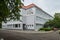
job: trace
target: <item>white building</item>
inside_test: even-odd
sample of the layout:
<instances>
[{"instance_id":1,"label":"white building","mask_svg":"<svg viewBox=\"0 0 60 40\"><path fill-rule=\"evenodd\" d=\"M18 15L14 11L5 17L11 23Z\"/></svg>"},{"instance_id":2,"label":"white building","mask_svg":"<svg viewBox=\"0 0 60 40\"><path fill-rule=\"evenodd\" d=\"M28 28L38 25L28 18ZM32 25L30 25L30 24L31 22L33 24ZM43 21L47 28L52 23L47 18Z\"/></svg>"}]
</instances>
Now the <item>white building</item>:
<instances>
[{"instance_id":1,"label":"white building","mask_svg":"<svg viewBox=\"0 0 60 40\"><path fill-rule=\"evenodd\" d=\"M22 16L21 19L23 21L10 21L6 23L4 23L2 24L2 28L9 29L15 29L28 30L33 30L38 31L40 27L41 28L42 28L45 22L49 20L50 18L50 20L54 18L53 17L44 11L40 8L34 4L31 4L27 6L22 6L21 12L20 12Z\"/></svg>"}]
</instances>

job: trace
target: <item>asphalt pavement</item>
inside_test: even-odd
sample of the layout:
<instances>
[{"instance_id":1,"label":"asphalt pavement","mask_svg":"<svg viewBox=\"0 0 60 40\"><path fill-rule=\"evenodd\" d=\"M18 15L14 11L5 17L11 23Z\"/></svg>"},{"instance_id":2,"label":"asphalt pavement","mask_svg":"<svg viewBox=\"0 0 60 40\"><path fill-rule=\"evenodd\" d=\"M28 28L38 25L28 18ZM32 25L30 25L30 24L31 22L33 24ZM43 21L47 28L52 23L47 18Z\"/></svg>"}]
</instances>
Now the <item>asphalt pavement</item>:
<instances>
[{"instance_id":1,"label":"asphalt pavement","mask_svg":"<svg viewBox=\"0 0 60 40\"><path fill-rule=\"evenodd\" d=\"M25 33L12 31L4 30L0 30L0 40L60 40L60 36L58 32L59 31L56 31L48 33Z\"/></svg>"}]
</instances>

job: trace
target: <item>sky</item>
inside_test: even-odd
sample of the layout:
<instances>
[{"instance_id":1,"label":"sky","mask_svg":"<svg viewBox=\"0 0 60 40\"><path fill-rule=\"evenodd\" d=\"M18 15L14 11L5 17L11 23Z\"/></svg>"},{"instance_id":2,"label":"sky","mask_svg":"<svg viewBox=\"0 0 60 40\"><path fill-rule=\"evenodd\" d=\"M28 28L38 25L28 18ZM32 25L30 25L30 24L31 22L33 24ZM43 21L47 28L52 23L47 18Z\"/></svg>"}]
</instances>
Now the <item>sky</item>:
<instances>
[{"instance_id":1,"label":"sky","mask_svg":"<svg viewBox=\"0 0 60 40\"><path fill-rule=\"evenodd\" d=\"M24 5L28 5L32 3L33 3L42 9L49 14L53 16L55 16L53 15L57 12L60 12L60 0L24 0Z\"/></svg>"}]
</instances>

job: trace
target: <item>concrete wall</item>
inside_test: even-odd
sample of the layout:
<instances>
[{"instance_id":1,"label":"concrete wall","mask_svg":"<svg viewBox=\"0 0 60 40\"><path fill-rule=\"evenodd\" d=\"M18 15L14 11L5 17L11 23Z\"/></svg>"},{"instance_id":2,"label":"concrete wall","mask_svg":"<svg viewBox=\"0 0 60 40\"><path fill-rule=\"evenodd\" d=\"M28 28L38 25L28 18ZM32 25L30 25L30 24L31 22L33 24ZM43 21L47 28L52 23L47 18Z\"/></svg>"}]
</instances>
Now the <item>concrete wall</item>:
<instances>
[{"instance_id":1,"label":"concrete wall","mask_svg":"<svg viewBox=\"0 0 60 40\"><path fill-rule=\"evenodd\" d=\"M51 16L42 10L37 7L35 7L35 21L36 27L35 25L35 30L38 30L43 27L44 23L48 21L50 18L52 20L53 19L52 16Z\"/></svg>"},{"instance_id":2,"label":"concrete wall","mask_svg":"<svg viewBox=\"0 0 60 40\"><path fill-rule=\"evenodd\" d=\"M45 19L53 19L52 16L42 10L38 8L36 8L36 16L39 16Z\"/></svg>"},{"instance_id":3,"label":"concrete wall","mask_svg":"<svg viewBox=\"0 0 60 40\"><path fill-rule=\"evenodd\" d=\"M22 13L23 17L23 23L27 24L26 25L26 29L34 29L34 19L35 15L34 17L35 12L34 14L35 10L33 6L32 8L25 10L25 15L23 14Z\"/></svg>"}]
</instances>

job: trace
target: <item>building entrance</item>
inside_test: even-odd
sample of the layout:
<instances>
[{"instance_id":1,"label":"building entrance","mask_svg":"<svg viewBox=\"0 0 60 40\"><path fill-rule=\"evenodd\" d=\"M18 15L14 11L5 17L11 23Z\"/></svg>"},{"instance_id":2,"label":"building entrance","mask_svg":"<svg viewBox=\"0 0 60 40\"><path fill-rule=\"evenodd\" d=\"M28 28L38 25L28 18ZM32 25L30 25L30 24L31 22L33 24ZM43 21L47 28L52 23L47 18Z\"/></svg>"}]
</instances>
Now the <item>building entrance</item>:
<instances>
[{"instance_id":1,"label":"building entrance","mask_svg":"<svg viewBox=\"0 0 60 40\"><path fill-rule=\"evenodd\" d=\"M26 30L26 24L23 24L23 30Z\"/></svg>"}]
</instances>

